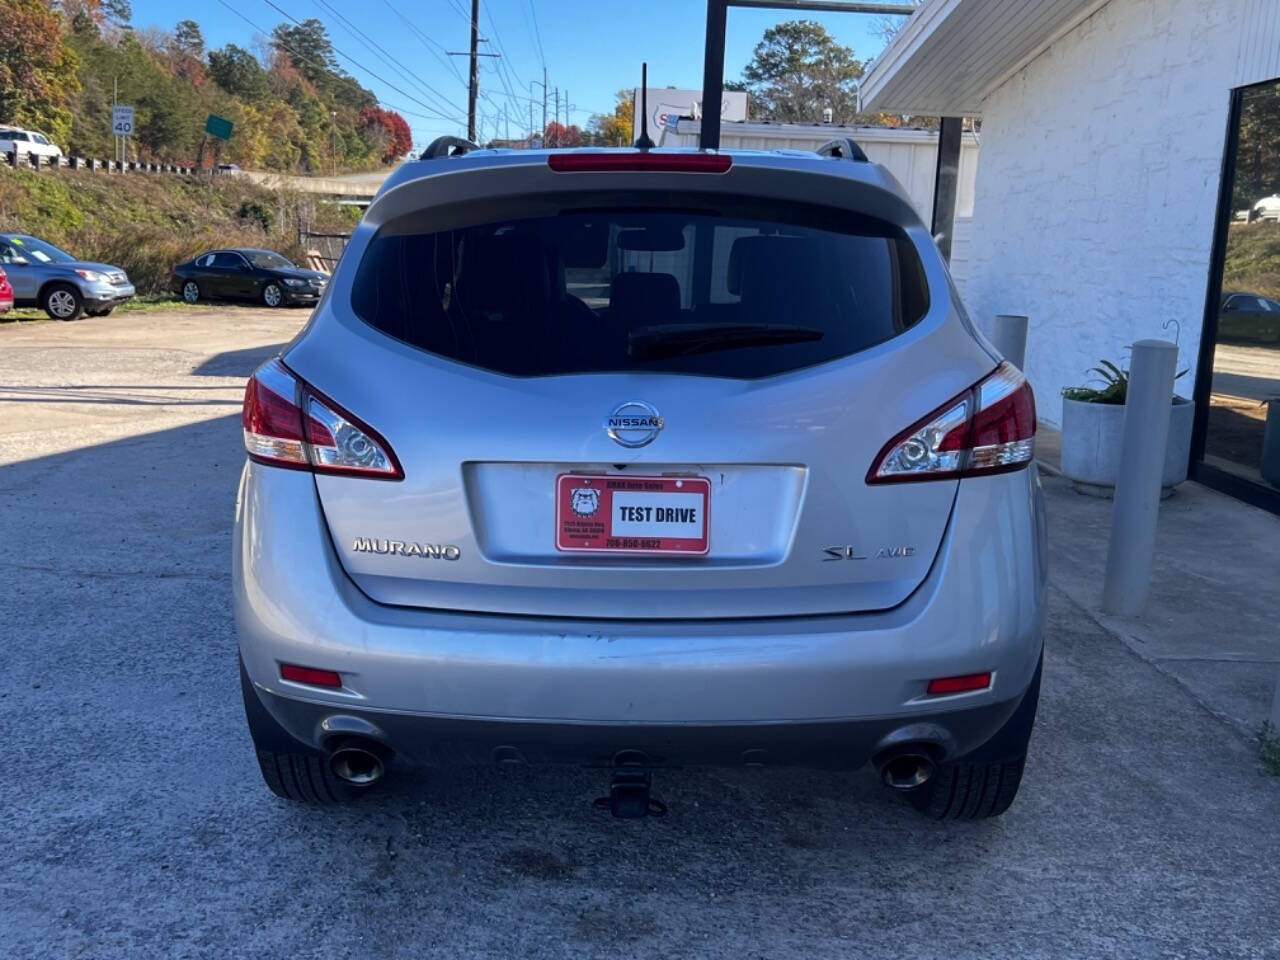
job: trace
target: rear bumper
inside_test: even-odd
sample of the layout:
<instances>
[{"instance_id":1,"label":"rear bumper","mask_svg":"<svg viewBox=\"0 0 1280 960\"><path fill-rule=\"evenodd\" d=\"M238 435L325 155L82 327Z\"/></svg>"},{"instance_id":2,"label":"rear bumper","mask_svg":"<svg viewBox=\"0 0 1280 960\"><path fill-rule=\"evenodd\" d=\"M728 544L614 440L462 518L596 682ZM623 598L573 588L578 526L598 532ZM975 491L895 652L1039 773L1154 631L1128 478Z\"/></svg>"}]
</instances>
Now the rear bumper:
<instances>
[{"instance_id":1,"label":"rear bumper","mask_svg":"<svg viewBox=\"0 0 1280 960\"><path fill-rule=\"evenodd\" d=\"M337 711L331 704L303 701L254 688L259 700L278 725L300 746L323 753L326 745L347 736L373 739L390 747L397 763L412 766L445 766L471 764L568 764L598 767L625 766L790 766L821 769L857 769L882 750L909 742L933 744L943 756L958 755L983 744L1008 720L1022 699L946 711L911 723L895 717L819 722L710 724L614 724L476 719L346 708Z\"/></svg>"},{"instance_id":2,"label":"rear bumper","mask_svg":"<svg viewBox=\"0 0 1280 960\"><path fill-rule=\"evenodd\" d=\"M384 606L367 599L343 572L328 537L311 475L249 464L241 482L233 554L233 590L241 653L254 694L295 741L316 750L339 734L371 735L414 764L500 759L608 763L619 750L641 751L655 763L790 763L811 766L858 766L891 741L917 737L934 741L946 755L964 754L984 743L1011 714L1032 680L1042 645L1045 598L1043 506L1034 470L962 482L947 539L928 578L902 606L883 613L773 620L600 622L456 613ZM990 690L948 697L925 697L929 678L993 671ZM333 692L281 680L278 665L287 662L340 671L344 686Z\"/></svg>"}]
</instances>

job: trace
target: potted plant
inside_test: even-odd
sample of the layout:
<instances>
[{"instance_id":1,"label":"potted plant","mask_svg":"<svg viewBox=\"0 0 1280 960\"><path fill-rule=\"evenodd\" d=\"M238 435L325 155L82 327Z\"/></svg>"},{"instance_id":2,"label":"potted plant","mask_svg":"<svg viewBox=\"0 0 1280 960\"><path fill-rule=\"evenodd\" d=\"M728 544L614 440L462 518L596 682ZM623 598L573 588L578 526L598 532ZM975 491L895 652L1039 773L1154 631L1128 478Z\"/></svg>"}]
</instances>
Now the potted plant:
<instances>
[{"instance_id":1,"label":"potted plant","mask_svg":"<svg viewBox=\"0 0 1280 960\"><path fill-rule=\"evenodd\" d=\"M1105 360L1091 371L1102 380L1099 386L1068 387L1063 389L1062 453L1062 471L1080 492L1103 497L1113 497L1122 449L1125 405L1129 379L1128 372ZM1194 414L1194 403L1174 394L1162 482L1164 496L1171 495L1173 488L1187 479Z\"/></svg>"}]
</instances>

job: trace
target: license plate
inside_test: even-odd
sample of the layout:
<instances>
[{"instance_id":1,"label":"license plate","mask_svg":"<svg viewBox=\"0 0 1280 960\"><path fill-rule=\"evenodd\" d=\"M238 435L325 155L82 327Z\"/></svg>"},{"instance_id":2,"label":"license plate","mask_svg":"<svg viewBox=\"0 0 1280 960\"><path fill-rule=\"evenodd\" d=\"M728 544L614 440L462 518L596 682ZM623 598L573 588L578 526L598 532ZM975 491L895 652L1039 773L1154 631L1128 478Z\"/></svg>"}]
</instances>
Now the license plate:
<instances>
[{"instance_id":1,"label":"license plate","mask_svg":"<svg viewBox=\"0 0 1280 960\"><path fill-rule=\"evenodd\" d=\"M560 551L705 555L709 548L708 536L710 480L699 477L642 477L638 476L561 474L557 478L556 505L556 547Z\"/></svg>"}]
</instances>

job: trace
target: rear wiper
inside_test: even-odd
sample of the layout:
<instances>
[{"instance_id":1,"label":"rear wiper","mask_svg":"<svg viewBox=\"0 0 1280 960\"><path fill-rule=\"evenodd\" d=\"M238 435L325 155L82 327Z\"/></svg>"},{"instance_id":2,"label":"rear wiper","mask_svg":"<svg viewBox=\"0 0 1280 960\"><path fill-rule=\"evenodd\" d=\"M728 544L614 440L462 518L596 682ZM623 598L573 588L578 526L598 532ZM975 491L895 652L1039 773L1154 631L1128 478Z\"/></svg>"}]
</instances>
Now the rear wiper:
<instances>
[{"instance_id":1,"label":"rear wiper","mask_svg":"<svg viewBox=\"0 0 1280 960\"><path fill-rule=\"evenodd\" d=\"M701 324L666 324L650 326L631 331L628 340L628 354L634 361L686 355L733 348L818 341L824 337L824 330L805 326L761 323L757 324L705 323Z\"/></svg>"}]
</instances>

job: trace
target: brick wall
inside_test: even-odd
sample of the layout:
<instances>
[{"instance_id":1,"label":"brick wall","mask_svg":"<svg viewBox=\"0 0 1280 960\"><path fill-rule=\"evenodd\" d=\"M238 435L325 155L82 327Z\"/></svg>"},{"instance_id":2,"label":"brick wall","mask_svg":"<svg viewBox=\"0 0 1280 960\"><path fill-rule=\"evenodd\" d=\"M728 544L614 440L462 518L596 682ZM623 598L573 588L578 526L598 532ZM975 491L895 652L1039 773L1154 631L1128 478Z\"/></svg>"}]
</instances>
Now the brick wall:
<instances>
[{"instance_id":1,"label":"brick wall","mask_svg":"<svg viewBox=\"0 0 1280 960\"><path fill-rule=\"evenodd\" d=\"M1280 7L1279 0L1113 0L994 91L986 100L965 300L981 326L988 331L996 313L1024 313L1031 317L1027 362L1042 418L1060 424L1062 387L1083 382L1100 357L1120 361L1124 346L1142 337L1174 337L1161 323L1172 318L1181 325L1179 365L1193 371L1179 383L1178 391L1190 396L1203 316L1230 89L1250 77L1249 43L1259 49L1257 70L1265 70L1276 44L1256 42L1259 22L1280 42L1280 18L1265 13Z\"/></svg>"}]
</instances>

